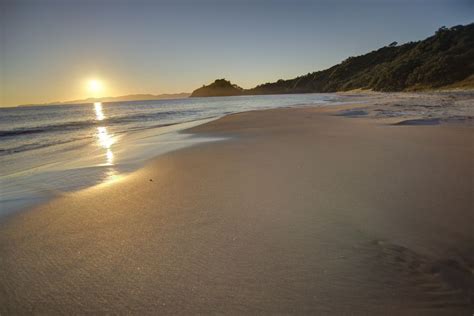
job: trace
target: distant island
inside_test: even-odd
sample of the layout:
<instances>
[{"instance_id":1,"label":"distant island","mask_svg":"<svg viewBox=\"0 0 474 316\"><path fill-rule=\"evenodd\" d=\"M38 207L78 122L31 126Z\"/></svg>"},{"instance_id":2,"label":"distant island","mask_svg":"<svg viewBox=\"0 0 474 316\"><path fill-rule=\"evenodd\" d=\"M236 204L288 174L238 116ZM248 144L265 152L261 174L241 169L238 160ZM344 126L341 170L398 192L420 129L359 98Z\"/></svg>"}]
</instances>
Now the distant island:
<instances>
[{"instance_id":1,"label":"distant island","mask_svg":"<svg viewBox=\"0 0 474 316\"><path fill-rule=\"evenodd\" d=\"M175 94L161 94L157 95L149 94L134 94L122 96L112 97L91 98L76 100L69 101L53 102L41 104L32 104L18 105L21 107L25 106L40 105L54 105L77 104L81 104L97 102L112 102L135 101L153 100L168 99L173 99L186 98L190 96L190 93L177 93Z\"/></svg>"},{"instance_id":2,"label":"distant island","mask_svg":"<svg viewBox=\"0 0 474 316\"><path fill-rule=\"evenodd\" d=\"M190 97L205 97L210 95L215 96L227 96L240 95L245 93L244 89L224 79L218 79L208 86L204 86L193 91Z\"/></svg>"},{"instance_id":3,"label":"distant island","mask_svg":"<svg viewBox=\"0 0 474 316\"><path fill-rule=\"evenodd\" d=\"M388 92L393 91L410 91L446 88L474 88L474 22L465 26L460 25L449 28L442 27L432 36L424 40L416 42L411 42L401 45L395 42L379 49L357 57L350 57L338 64L328 69L311 73L287 80L281 79L275 82L262 84L250 89L244 89L224 79L219 79L208 85L194 90L190 97L273 94L307 93L347 91L357 89L363 89Z\"/></svg>"}]
</instances>

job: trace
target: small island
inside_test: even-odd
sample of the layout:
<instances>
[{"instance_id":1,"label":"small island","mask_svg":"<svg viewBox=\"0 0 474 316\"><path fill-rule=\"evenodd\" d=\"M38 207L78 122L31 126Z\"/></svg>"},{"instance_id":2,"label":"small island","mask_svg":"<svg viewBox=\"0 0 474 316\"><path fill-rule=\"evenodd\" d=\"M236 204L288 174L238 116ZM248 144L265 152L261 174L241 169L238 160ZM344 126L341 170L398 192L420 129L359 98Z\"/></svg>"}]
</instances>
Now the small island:
<instances>
[{"instance_id":1,"label":"small island","mask_svg":"<svg viewBox=\"0 0 474 316\"><path fill-rule=\"evenodd\" d=\"M243 94L244 89L234 84L227 80L223 79L217 79L212 83L206 86L206 85L193 91L190 97L198 97L219 96L232 96L239 95Z\"/></svg>"}]
</instances>

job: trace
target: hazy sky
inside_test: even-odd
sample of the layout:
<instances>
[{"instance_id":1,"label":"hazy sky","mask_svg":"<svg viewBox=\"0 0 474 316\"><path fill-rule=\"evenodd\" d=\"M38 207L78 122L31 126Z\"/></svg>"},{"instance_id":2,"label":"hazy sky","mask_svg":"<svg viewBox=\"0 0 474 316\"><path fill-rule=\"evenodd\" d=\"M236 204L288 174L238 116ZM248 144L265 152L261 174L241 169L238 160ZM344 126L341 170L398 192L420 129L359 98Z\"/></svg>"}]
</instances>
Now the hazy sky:
<instances>
[{"instance_id":1,"label":"hazy sky","mask_svg":"<svg viewBox=\"0 0 474 316\"><path fill-rule=\"evenodd\" d=\"M400 43L422 39L433 34L436 28L473 22L474 0L402 0L252 1L223 0L219 1L160 1L52 0L20 1L0 0L0 50L1 94L0 105L9 105L77 99L90 96L85 87L85 81L94 77L103 80L105 89L103 94L110 96L137 93L162 93L189 92L218 78L224 77L245 88L282 78L288 78L329 67L352 55L358 55L396 41Z\"/></svg>"}]
</instances>

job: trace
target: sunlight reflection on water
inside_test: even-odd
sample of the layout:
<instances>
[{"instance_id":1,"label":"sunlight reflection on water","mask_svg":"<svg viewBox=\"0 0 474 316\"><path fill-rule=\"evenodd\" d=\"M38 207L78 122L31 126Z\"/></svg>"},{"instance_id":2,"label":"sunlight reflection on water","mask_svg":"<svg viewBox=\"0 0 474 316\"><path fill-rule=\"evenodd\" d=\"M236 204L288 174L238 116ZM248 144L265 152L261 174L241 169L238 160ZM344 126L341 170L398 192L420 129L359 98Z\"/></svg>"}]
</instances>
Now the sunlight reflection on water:
<instances>
[{"instance_id":1,"label":"sunlight reflection on water","mask_svg":"<svg viewBox=\"0 0 474 316\"><path fill-rule=\"evenodd\" d=\"M94 107L96 114L96 119L100 121L104 119L105 117L103 113L102 103L100 102L96 102L94 103Z\"/></svg>"},{"instance_id":2,"label":"sunlight reflection on water","mask_svg":"<svg viewBox=\"0 0 474 316\"><path fill-rule=\"evenodd\" d=\"M115 142L113 135L109 134L106 126L97 127L97 131L96 136L97 137L99 146L105 149L105 165L113 165L114 161L114 154L112 150L112 146ZM101 121L105 119L105 117L102 106L101 102L94 103L94 108L96 115L96 120Z\"/></svg>"}]
</instances>

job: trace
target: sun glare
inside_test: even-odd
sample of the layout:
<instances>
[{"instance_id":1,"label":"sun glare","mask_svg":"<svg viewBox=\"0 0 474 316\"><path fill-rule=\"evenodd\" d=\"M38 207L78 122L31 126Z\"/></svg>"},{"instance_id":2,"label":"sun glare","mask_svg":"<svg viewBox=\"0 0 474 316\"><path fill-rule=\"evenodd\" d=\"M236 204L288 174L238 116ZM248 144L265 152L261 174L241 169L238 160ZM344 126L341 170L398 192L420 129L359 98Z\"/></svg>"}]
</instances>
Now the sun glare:
<instances>
[{"instance_id":1,"label":"sun glare","mask_svg":"<svg viewBox=\"0 0 474 316\"><path fill-rule=\"evenodd\" d=\"M98 94L102 92L104 88L103 82L100 80L96 79L92 79L87 82L87 88L89 92L94 94Z\"/></svg>"}]
</instances>

